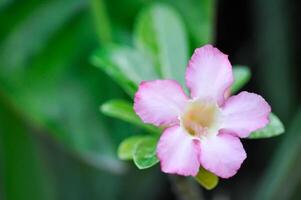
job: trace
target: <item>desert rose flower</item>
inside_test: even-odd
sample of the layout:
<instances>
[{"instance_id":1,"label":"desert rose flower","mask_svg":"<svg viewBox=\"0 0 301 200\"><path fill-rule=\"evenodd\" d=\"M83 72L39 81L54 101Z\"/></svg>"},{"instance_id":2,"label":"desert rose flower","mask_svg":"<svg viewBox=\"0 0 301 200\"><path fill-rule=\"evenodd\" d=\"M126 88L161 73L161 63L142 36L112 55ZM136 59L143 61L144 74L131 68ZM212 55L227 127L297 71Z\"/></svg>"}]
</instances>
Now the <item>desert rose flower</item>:
<instances>
[{"instance_id":1,"label":"desert rose flower","mask_svg":"<svg viewBox=\"0 0 301 200\"><path fill-rule=\"evenodd\" d=\"M242 92L237 95L231 96L225 99L225 94L231 86L233 81L232 67L227 56L211 45L207 45L196 49L188 64L185 77L187 86L190 92L190 99L185 93L179 83L173 80L158 80L142 82L135 96L134 103L134 110L145 123L150 123L157 126L165 128L161 136L157 146L157 156L160 160L162 172L187 176L195 176L198 172L199 168L202 167L222 178L228 178L236 174L237 171L246 157L245 151L239 138L246 138L250 133L267 125L269 121L268 117L271 109L268 103L259 95L247 92Z\"/></svg>"}]
</instances>

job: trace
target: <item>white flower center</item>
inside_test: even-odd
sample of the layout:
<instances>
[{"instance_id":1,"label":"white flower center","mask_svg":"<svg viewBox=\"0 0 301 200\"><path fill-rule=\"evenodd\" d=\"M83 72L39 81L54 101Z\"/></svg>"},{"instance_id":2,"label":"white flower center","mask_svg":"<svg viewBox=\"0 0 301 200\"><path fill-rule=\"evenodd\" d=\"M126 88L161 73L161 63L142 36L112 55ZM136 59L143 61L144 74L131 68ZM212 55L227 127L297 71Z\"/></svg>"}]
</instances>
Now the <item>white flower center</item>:
<instances>
[{"instance_id":1,"label":"white flower center","mask_svg":"<svg viewBox=\"0 0 301 200\"><path fill-rule=\"evenodd\" d=\"M193 100L188 103L186 108L183 113L180 120L181 124L190 135L198 137L209 136L207 135L217 134L218 129L217 124L218 124L219 108L216 104L209 101L195 100Z\"/></svg>"}]
</instances>

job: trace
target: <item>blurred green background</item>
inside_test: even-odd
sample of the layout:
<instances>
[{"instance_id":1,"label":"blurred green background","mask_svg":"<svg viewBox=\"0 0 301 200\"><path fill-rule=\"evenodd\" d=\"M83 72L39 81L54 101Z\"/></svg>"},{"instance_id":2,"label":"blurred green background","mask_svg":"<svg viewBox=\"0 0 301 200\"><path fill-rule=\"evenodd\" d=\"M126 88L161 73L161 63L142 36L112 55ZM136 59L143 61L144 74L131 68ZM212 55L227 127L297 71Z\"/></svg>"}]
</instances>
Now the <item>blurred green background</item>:
<instances>
[{"instance_id":1,"label":"blurred green background","mask_svg":"<svg viewBox=\"0 0 301 200\"><path fill-rule=\"evenodd\" d=\"M111 43L133 46L133 30L141 9L146 8L155 2L160 2L171 7L183 21L189 43L189 57L195 48L207 43L213 43L224 52L230 55L230 61L234 64L241 64L249 66L252 72L252 79L244 89L261 94L271 103L273 110L283 121L287 130L284 135L272 139L260 140L243 140L248 157L237 175L229 180L222 180L216 189L207 192L198 186L198 190L202 193L203 199L223 200L232 199L301 199L301 148L300 71L301 29L300 12L301 4L296 0L292 1L278 0L219 1L205 0L164 0L160 1L144 0L25 0L1 0L0 5L0 199L13 200L120 200L130 200L177 199L174 187L167 176L160 172L159 166L146 170L140 171L130 162L119 161L116 152L119 143L126 137L140 133L141 129L120 121L106 117L99 112L99 105L112 98L130 99L120 86L103 72L91 64L90 57L95 50Z\"/></svg>"}]
</instances>

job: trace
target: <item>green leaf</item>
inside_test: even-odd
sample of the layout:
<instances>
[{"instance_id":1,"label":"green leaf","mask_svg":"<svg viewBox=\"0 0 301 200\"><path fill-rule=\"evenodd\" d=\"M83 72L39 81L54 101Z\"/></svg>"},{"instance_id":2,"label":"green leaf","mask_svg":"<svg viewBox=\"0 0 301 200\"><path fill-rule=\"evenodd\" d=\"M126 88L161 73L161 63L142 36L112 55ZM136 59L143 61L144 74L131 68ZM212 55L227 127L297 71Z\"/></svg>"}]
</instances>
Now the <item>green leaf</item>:
<instances>
[{"instance_id":1,"label":"green leaf","mask_svg":"<svg viewBox=\"0 0 301 200\"><path fill-rule=\"evenodd\" d=\"M268 138L272 137L277 136L284 133L285 129L283 124L280 120L275 114L271 113L269 117L270 121L268 125L265 127L261 129L250 134L251 135L247 138L253 139Z\"/></svg>"},{"instance_id":2,"label":"green leaf","mask_svg":"<svg viewBox=\"0 0 301 200\"><path fill-rule=\"evenodd\" d=\"M238 66L233 66L233 70L234 82L231 88L231 92L234 93L238 92L250 79L251 77L251 73L248 67L244 66L242 66L236 65Z\"/></svg>"},{"instance_id":3,"label":"green leaf","mask_svg":"<svg viewBox=\"0 0 301 200\"><path fill-rule=\"evenodd\" d=\"M106 7L105 2L104 0L91 0L90 2L91 4L92 12L95 24L95 28L98 35L98 36L100 43L105 43L112 42L112 33L110 19L109 19Z\"/></svg>"},{"instance_id":4,"label":"green leaf","mask_svg":"<svg viewBox=\"0 0 301 200\"><path fill-rule=\"evenodd\" d=\"M109 45L100 49L93 54L91 60L93 64L101 69L117 82L132 98L137 89L137 85L138 86L142 80L151 80L158 79L158 76L155 71L151 58L136 50L132 48L124 46L113 45Z\"/></svg>"},{"instance_id":5,"label":"green leaf","mask_svg":"<svg viewBox=\"0 0 301 200\"><path fill-rule=\"evenodd\" d=\"M162 4L153 4L152 6L142 11L138 17L134 32L136 45L138 49L147 54L150 54L155 62L158 71L163 78L168 78L177 80L184 85L184 79L185 69L187 64L188 58L188 46L186 32L183 22L177 12L170 7L166 5Z\"/></svg>"},{"instance_id":6,"label":"green leaf","mask_svg":"<svg viewBox=\"0 0 301 200\"><path fill-rule=\"evenodd\" d=\"M11 4L12 4L13 1L11 0L1 0L0 3L0 11L2 11L3 10Z\"/></svg>"},{"instance_id":7,"label":"green leaf","mask_svg":"<svg viewBox=\"0 0 301 200\"><path fill-rule=\"evenodd\" d=\"M143 122L141 120L136 114L133 109L133 105L130 103L124 100L109 100L101 106L101 109L102 113L111 117L114 117L133 124L138 126L150 132L157 133L161 130L151 125L146 124Z\"/></svg>"},{"instance_id":8,"label":"green leaf","mask_svg":"<svg viewBox=\"0 0 301 200\"><path fill-rule=\"evenodd\" d=\"M194 177L198 183L208 190L211 190L216 187L219 181L219 178L214 174L208 171L201 167L197 175Z\"/></svg>"},{"instance_id":9,"label":"green leaf","mask_svg":"<svg viewBox=\"0 0 301 200\"><path fill-rule=\"evenodd\" d=\"M119 126L116 120L109 119L99 114L98 106L112 97L121 97L125 94L106 76L99 70L91 66L86 61L92 50L96 48L97 42L91 21L90 9L86 6L88 1L80 0L65 0L42 1L36 0L18 1L8 0L12 2L5 11L1 10L0 57L5 59L0 64L0 100L5 95L9 104L25 122L19 127L19 119L12 118L0 109L0 199L14 200L59 199L70 199L77 200L86 198L93 199L106 199L115 200L120 198L133 200L140 199L149 190L153 191L152 195L144 196L144 199L154 199L162 184L158 184L161 178L155 170L150 170L146 173L139 173L129 168L126 175L121 177L123 163L117 159L115 148L120 139L133 133L126 125ZM128 13L128 9L123 8L118 9ZM130 184L122 179L131 180ZM141 180L143 184L135 184ZM114 9L118 6L112 5ZM120 19L120 15L115 16Z\"/></svg>"},{"instance_id":10,"label":"green leaf","mask_svg":"<svg viewBox=\"0 0 301 200\"><path fill-rule=\"evenodd\" d=\"M157 139L153 137L149 137L142 140L138 143L134 152L134 154L133 158L134 162L139 169L144 169L149 168L153 166L159 162L158 158L156 157L156 153Z\"/></svg>"},{"instance_id":11,"label":"green leaf","mask_svg":"<svg viewBox=\"0 0 301 200\"><path fill-rule=\"evenodd\" d=\"M44 43L35 55L25 53L27 62L19 62L17 68L12 67L13 65L5 66L0 62L0 93L4 95L12 105L28 122L31 126L40 128L42 133L47 134L52 137L58 142L70 153L99 169L105 170L112 173L119 174L123 172L125 166L117 158L115 150L115 145L123 138L130 134L130 130L111 125L116 122L104 119L104 116L99 114L97 108L100 104L113 96L119 96L123 94L108 78L98 70L87 63L87 56L95 46L96 40L91 24L90 14L86 12L73 18L56 32L54 37L43 40ZM32 31L34 35L39 34L35 30L43 29L44 24L39 23L33 27L28 26L26 31ZM10 70L12 76L4 76L6 69ZM9 60L13 60L14 54L10 55ZM28 37L26 40L34 39L36 37ZM29 42L24 40L26 46ZM114 131L114 135L109 133ZM73 2L70 6L74 7ZM53 20L51 17L47 20ZM80 5L77 9L81 9Z\"/></svg>"},{"instance_id":12,"label":"green leaf","mask_svg":"<svg viewBox=\"0 0 301 200\"><path fill-rule=\"evenodd\" d=\"M5 74L5 78L9 77L11 79L19 75L22 76L24 71L24 67L30 59L32 55L33 56L37 54L39 50L46 46L47 42L51 37L57 31L69 20L75 15L79 13L80 9L85 3L83 0L69 0L65 1L52 1L48 3L41 4L38 8L31 12L29 16L21 21L15 28L8 36L1 45L0 52L0 58L3 64L2 65L4 73L1 73L0 75ZM53 17L53 13L56 13L56 17Z\"/></svg>"},{"instance_id":13,"label":"green leaf","mask_svg":"<svg viewBox=\"0 0 301 200\"><path fill-rule=\"evenodd\" d=\"M184 0L186 1L180 0L163 0L169 3L175 7L183 17L184 20L193 42L193 47L195 48L210 43L214 43L215 35L215 27L216 21L215 23L216 4L216 0Z\"/></svg>"},{"instance_id":14,"label":"green leaf","mask_svg":"<svg viewBox=\"0 0 301 200\"><path fill-rule=\"evenodd\" d=\"M134 136L127 138L124 140L122 142L119 146L118 151L118 157L123 160L129 160L133 159L133 155L136 149L137 145L141 140L145 139L146 136Z\"/></svg>"}]
</instances>

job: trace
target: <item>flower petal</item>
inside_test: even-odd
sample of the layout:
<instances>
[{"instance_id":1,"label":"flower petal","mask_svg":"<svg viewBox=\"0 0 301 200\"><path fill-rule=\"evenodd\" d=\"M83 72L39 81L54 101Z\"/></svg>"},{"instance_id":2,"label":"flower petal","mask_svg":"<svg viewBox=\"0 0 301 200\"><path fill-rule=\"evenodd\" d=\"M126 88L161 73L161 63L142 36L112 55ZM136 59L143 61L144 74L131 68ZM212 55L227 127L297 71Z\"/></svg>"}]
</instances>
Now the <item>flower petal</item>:
<instances>
[{"instance_id":1,"label":"flower petal","mask_svg":"<svg viewBox=\"0 0 301 200\"><path fill-rule=\"evenodd\" d=\"M252 93L242 92L237 95L231 97L227 100L222 108L222 113L223 117L222 122L222 126L221 128L228 132L233 133L240 137L246 137L252 132L258 129L262 128L268 124L269 120L268 116L271 111L269 104L259 95Z\"/></svg>"},{"instance_id":2,"label":"flower petal","mask_svg":"<svg viewBox=\"0 0 301 200\"><path fill-rule=\"evenodd\" d=\"M233 82L232 67L228 59L228 56L219 51L219 50L211 45L206 45L202 47L197 49L196 49L192 57L189 62L186 72L186 84L190 91L192 97L196 98L211 99L215 101L220 105L224 103L224 94L226 90L230 87Z\"/></svg>"},{"instance_id":3,"label":"flower petal","mask_svg":"<svg viewBox=\"0 0 301 200\"><path fill-rule=\"evenodd\" d=\"M201 165L206 169L210 171L220 177L224 178L228 178L236 174L237 171L246 157L246 154L242 145L238 137L233 136L229 134L220 133L220 135L203 138L201 141L201 152L200 157Z\"/></svg>"},{"instance_id":4,"label":"flower petal","mask_svg":"<svg viewBox=\"0 0 301 200\"><path fill-rule=\"evenodd\" d=\"M199 159L200 147L199 141L194 139L194 138L186 133L184 129L179 126L174 126L166 129L163 133L158 143L157 148L157 155L161 163L161 168L163 172L168 173L181 175L186 176L194 176L198 173L200 165Z\"/></svg>"},{"instance_id":5,"label":"flower petal","mask_svg":"<svg viewBox=\"0 0 301 200\"><path fill-rule=\"evenodd\" d=\"M184 92L182 88L176 81L172 80L156 80L154 81L149 81L141 83L137 92L135 95L134 104L134 110L142 120L146 123L151 123L157 126L163 125L168 126L174 125L179 123L178 117L181 112L184 108L188 99Z\"/></svg>"}]
</instances>

